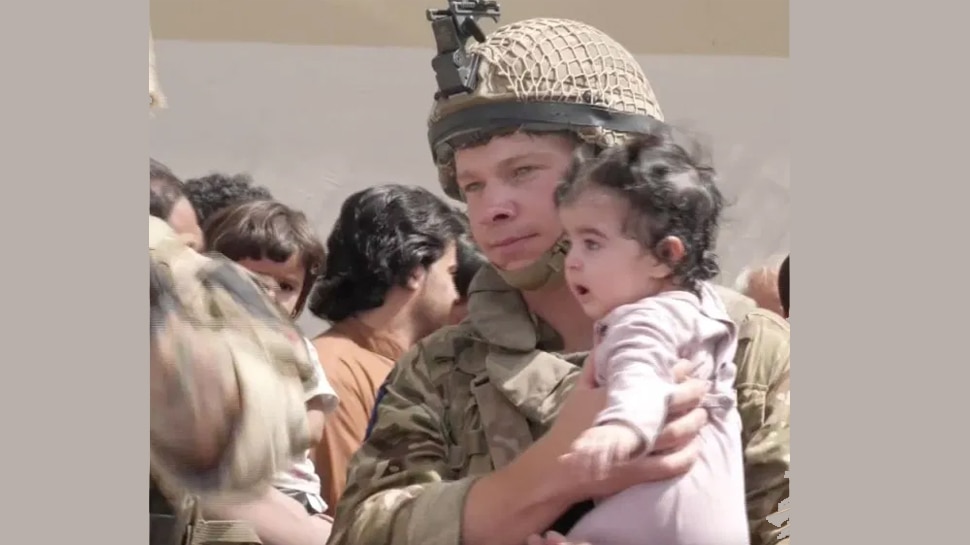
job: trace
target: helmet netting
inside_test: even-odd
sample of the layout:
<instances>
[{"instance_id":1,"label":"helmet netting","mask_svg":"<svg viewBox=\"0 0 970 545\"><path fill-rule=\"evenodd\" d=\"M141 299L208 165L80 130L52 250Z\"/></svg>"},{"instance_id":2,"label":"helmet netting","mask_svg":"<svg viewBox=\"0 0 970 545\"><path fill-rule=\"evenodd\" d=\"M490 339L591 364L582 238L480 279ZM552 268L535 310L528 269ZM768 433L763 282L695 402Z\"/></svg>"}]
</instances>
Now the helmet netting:
<instances>
[{"instance_id":1,"label":"helmet netting","mask_svg":"<svg viewBox=\"0 0 970 545\"><path fill-rule=\"evenodd\" d=\"M429 121L433 123L443 115L459 110L462 106L501 101L530 102L560 102L586 104L625 113L647 115L662 121L663 116L651 86L638 62L625 48L601 31L584 23L562 19L536 18L504 25L488 36L485 42L469 44L469 53L480 57L478 88L472 96L461 96L436 104ZM565 126L561 129L574 132L582 141L605 148L618 143L630 135L599 128ZM454 195L452 168L453 154L447 153L438 158L442 184L448 193Z\"/></svg>"}]
</instances>

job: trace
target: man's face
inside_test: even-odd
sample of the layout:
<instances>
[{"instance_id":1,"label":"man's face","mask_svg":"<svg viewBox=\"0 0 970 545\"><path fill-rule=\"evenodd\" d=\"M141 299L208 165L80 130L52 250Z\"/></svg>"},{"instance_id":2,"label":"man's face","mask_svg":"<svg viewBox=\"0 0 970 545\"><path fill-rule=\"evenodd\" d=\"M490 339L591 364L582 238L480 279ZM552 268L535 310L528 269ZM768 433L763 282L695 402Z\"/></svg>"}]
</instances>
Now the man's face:
<instances>
[{"instance_id":1,"label":"man's face","mask_svg":"<svg viewBox=\"0 0 970 545\"><path fill-rule=\"evenodd\" d=\"M533 263L555 244L563 233L554 201L555 189L570 167L575 144L571 139L560 135L543 135L539 136L518 133L495 138L484 145L457 151L454 158L457 183L465 197L472 235L489 261L500 269L512 271L525 267Z\"/></svg>"},{"instance_id":2,"label":"man's face","mask_svg":"<svg viewBox=\"0 0 970 545\"><path fill-rule=\"evenodd\" d=\"M416 298L414 306L414 319L421 330L420 335L425 336L448 324L452 310L459 298L455 283L454 276L457 270L457 255L456 246L453 242L447 246L441 258L423 271L418 272L421 277L418 287L414 294Z\"/></svg>"}]
</instances>

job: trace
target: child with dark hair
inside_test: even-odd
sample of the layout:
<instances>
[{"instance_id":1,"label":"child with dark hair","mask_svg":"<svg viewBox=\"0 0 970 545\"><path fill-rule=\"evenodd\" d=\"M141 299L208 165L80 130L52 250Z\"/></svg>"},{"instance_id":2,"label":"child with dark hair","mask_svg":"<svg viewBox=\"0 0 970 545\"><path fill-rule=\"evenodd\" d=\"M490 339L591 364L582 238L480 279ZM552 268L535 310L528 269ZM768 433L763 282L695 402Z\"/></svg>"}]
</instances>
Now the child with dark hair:
<instances>
[{"instance_id":1,"label":"child with dark hair","mask_svg":"<svg viewBox=\"0 0 970 545\"><path fill-rule=\"evenodd\" d=\"M652 451L666 417L667 398L676 383L672 368L681 358L695 362L693 376L713 384L704 405L710 408L710 424L700 432L700 460L679 479L638 485L603 500L572 529L568 541L618 545L652 543L668 545L747 545L749 540L745 501L740 419L734 387L737 332L723 304L708 281L719 273L714 249L723 199L715 183L715 172L674 141L671 134L658 132L606 150L587 162L580 161L556 193L557 204L570 247L564 266L567 282L585 312L596 321L590 364L597 383L607 388L607 404L590 428L581 434L566 457L578 470L601 478L611 466Z\"/></svg>"},{"instance_id":2,"label":"child with dark hair","mask_svg":"<svg viewBox=\"0 0 970 545\"><path fill-rule=\"evenodd\" d=\"M457 245L457 267L454 278L457 291L459 297L452 309L450 323L457 324L464 320L467 315L467 305L470 285L474 277L480 269L488 263L486 258L471 241L461 237Z\"/></svg>"},{"instance_id":3,"label":"child with dark hair","mask_svg":"<svg viewBox=\"0 0 970 545\"><path fill-rule=\"evenodd\" d=\"M256 200L222 208L206 221L203 229L208 249L221 254L254 273L280 306L295 319L302 311L313 283L322 270L326 259L326 252L303 213L275 201ZM304 385L312 450L320 440L323 432L324 415L336 409L338 399L319 362L318 355L310 340L304 339L316 375ZM308 451L294 465L292 469L278 476L274 483L276 488L300 502L312 516L322 514L328 509L320 493L320 481Z\"/></svg>"},{"instance_id":4,"label":"child with dark hair","mask_svg":"<svg viewBox=\"0 0 970 545\"><path fill-rule=\"evenodd\" d=\"M168 167L160 162L150 158L150 204L149 211L150 215L165 221L188 246L197 251L202 251L203 239L199 220L193 206L185 193L185 185Z\"/></svg>"}]
</instances>

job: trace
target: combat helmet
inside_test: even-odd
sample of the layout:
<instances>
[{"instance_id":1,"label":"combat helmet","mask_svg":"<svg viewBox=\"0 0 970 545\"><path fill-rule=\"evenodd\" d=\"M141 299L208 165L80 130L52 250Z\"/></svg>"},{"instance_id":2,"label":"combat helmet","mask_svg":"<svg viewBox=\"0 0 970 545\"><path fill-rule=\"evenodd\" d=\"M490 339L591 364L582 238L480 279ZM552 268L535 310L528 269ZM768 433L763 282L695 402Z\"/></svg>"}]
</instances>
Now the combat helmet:
<instances>
[{"instance_id":1,"label":"combat helmet","mask_svg":"<svg viewBox=\"0 0 970 545\"><path fill-rule=\"evenodd\" d=\"M432 62L438 86L428 123L428 139L443 190L449 197L463 201L454 173L454 151L464 138L515 129L533 132L569 131L598 150L612 146L635 134L652 133L664 118L648 79L631 53L603 32L579 21L549 18L535 18L503 25L486 37L475 20L484 17L499 19L498 3L480 0L450 0L448 9L427 11L432 24L439 55ZM561 240L534 264L516 271L499 271L505 280L518 289L538 289L561 271L567 247ZM466 46L469 37L477 39Z\"/></svg>"}]
</instances>

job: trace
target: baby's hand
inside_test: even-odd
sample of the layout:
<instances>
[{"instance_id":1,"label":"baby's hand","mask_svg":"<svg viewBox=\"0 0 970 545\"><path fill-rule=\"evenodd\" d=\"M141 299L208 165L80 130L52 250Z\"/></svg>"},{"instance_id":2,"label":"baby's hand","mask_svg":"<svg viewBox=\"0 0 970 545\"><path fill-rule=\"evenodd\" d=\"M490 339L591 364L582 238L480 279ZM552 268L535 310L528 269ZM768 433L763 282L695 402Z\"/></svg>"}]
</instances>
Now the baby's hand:
<instances>
[{"instance_id":1,"label":"baby's hand","mask_svg":"<svg viewBox=\"0 0 970 545\"><path fill-rule=\"evenodd\" d=\"M593 427L585 431L574 441L570 453L565 455L563 459L581 473L581 477L597 480L601 480L605 478L609 470L613 465L629 460L637 450L643 446L640 436L630 427L624 424L613 423Z\"/></svg>"}]
</instances>

